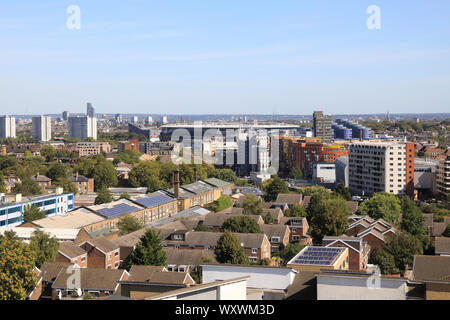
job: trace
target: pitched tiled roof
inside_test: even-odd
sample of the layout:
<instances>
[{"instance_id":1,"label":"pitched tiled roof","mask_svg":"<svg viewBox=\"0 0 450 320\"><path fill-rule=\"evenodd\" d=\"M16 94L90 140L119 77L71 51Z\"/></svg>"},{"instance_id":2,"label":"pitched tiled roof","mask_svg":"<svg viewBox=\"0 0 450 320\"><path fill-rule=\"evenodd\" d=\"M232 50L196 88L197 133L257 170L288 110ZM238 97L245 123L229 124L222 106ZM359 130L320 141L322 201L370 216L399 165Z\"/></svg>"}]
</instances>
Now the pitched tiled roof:
<instances>
[{"instance_id":1,"label":"pitched tiled roof","mask_svg":"<svg viewBox=\"0 0 450 320\"><path fill-rule=\"evenodd\" d=\"M207 183L219 188L222 187L229 186L233 184L230 182L224 181L217 178L209 178L202 181L208 182Z\"/></svg>"},{"instance_id":2,"label":"pitched tiled roof","mask_svg":"<svg viewBox=\"0 0 450 320\"><path fill-rule=\"evenodd\" d=\"M125 282L147 283L150 284L167 284L182 285L186 283L187 273L179 272L169 272L162 266L139 266L133 265L130 270L130 276Z\"/></svg>"},{"instance_id":3,"label":"pitched tiled roof","mask_svg":"<svg viewBox=\"0 0 450 320\"><path fill-rule=\"evenodd\" d=\"M41 274L43 278L43 281L46 282L54 281L62 269L64 269L74 264L70 263L60 262L44 262L44 263L41 267Z\"/></svg>"},{"instance_id":4,"label":"pitched tiled roof","mask_svg":"<svg viewBox=\"0 0 450 320\"><path fill-rule=\"evenodd\" d=\"M297 204L301 204L302 202L302 194L292 193L294 194L278 194L277 198L275 202L278 203Z\"/></svg>"},{"instance_id":5,"label":"pitched tiled roof","mask_svg":"<svg viewBox=\"0 0 450 320\"><path fill-rule=\"evenodd\" d=\"M424 218L424 222L423 223L425 228L428 230L428 229L433 227L433 220L434 218L432 213L428 214L423 214Z\"/></svg>"},{"instance_id":6,"label":"pitched tiled roof","mask_svg":"<svg viewBox=\"0 0 450 320\"><path fill-rule=\"evenodd\" d=\"M224 234L217 232L205 232L191 231L186 233L186 237L184 241L178 240L166 240L165 243L172 245L187 245L206 246L215 247L219 238ZM253 248L257 248L261 247L265 234L237 233L233 234L238 238L240 243L242 243L244 247Z\"/></svg>"},{"instance_id":7,"label":"pitched tiled roof","mask_svg":"<svg viewBox=\"0 0 450 320\"><path fill-rule=\"evenodd\" d=\"M362 247L363 249L367 242L365 241L360 237L352 237L344 235L338 237L328 236L324 237L322 241L322 246L329 246L337 242L343 243L347 246L352 248L357 251L360 252L360 251Z\"/></svg>"},{"instance_id":8,"label":"pitched tiled roof","mask_svg":"<svg viewBox=\"0 0 450 320\"><path fill-rule=\"evenodd\" d=\"M115 250L119 248L119 246L113 242L103 237L98 238L92 239L91 239L85 242L89 242L89 243L105 253L108 253Z\"/></svg>"},{"instance_id":9,"label":"pitched tiled roof","mask_svg":"<svg viewBox=\"0 0 450 320\"><path fill-rule=\"evenodd\" d=\"M80 273L80 286L82 290L86 290L90 289L95 290L102 290L115 291L122 276L126 271L119 269L112 270L108 269L92 268L83 268L79 269ZM63 289L67 288L69 283L68 278L73 275L73 272L66 272L66 269L62 269L58 275L51 288L59 288Z\"/></svg>"},{"instance_id":10,"label":"pitched tiled roof","mask_svg":"<svg viewBox=\"0 0 450 320\"><path fill-rule=\"evenodd\" d=\"M448 237L437 237L435 241L435 253L438 254L443 254L450 255L450 238Z\"/></svg>"},{"instance_id":11,"label":"pitched tiled roof","mask_svg":"<svg viewBox=\"0 0 450 320\"><path fill-rule=\"evenodd\" d=\"M450 282L450 256L432 256L418 255L414 257L413 274L413 279L416 281L437 281Z\"/></svg>"},{"instance_id":12,"label":"pitched tiled roof","mask_svg":"<svg viewBox=\"0 0 450 320\"><path fill-rule=\"evenodd\" d=\"M71 259L75 258L84 254L86 254L86 251L70 241L59 242L59 247L58 251L62 254L70 259Z\"/></svg>"},{"instance_id":13,"label":"pitched tiled roof","mask_svg":"<svg viewBox=\"0 0 450 320\"><path fill-rule=\"evenodd\" d=\"M441 236L443 232L444 232L446 228L450 223L450 217L445 217L444 220L444 222L433 222L433 226L432 235L435 236Z\"/></svg>"},{"instance_id":14,"label":"pitched tiled roof","mask_svg":"<svg viewBox=\"0 0 450 320\"><path fill-rule=\"evenodd\" d=\"M88 182L89 180L88 178L82 175L73 175L69 178L71 182Z\"/></svg>"},{"instance_id":15,"label":"pitched tiled roof","mask_svg":"<svg viewBox=\"0 0 450 320\"><path fill-rule=\"evenodd\" d=\"M356 201L347 201L348 206L350 210L350 214L354 214L357 211L358 207L358 202Z\"/></svg>"},{"instance_id":16,"label":"pitched tiled roof","mask_svg":"<svg viewBox=\"0 0 450 320\"><path fill-rule=\"evenodd\" d=\"M210 250L182 250L171 247L165 247L167 258L167 264L170 265L172 264L177 266L182 265L199 266L202 262L202 258L207 257L215 259L214 251Z\"/></svg>"},{"instance_id":17,"label":"pitched tiled roof","mask_svg":"<svg viewBox=\"0 0 450 320\"><path fill-rule=\"evenodd\" d=\"M51 179L45 176L41 175L35 175L31 177L33 178L32 179L38 182L47 182L52 181Z\"/></svg>"},{"instance_id":18,"label":"pitched tiled roof","mask_svg":"<svg viewBox=\"0 0 450 320\"><path fill-rule=\"evenodd\" d=\"M289 228L288 226L280 224L275 224L271 225L267 224L264 224L260 226L260 227L263 233L266 234L270 241L271 236L272 237L280 237L280 241L282 241L285 234L288 232Z\"/></svg>"},{"instance_id":19,"label":"pitched tiled roof","mask_svg":"<svg viewBox=\"0 0 450 320\"><path fill-rule=\"evenodd\" d=\"M311 199L311 196L304 196L303 198L302 205L306 208L308 207Z\"/></svg>"}]
</instances>

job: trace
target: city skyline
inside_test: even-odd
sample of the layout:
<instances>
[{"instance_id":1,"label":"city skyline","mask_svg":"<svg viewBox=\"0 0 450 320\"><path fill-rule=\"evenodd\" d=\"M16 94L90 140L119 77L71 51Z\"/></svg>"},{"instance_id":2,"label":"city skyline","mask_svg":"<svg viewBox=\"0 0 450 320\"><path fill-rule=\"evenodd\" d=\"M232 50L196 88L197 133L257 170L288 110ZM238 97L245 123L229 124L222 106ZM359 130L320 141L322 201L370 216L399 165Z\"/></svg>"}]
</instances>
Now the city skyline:
<instances>
[{"instance_id":1,"label":"city skyline","mask_svg":"<svg viewBox=\"0 0 450 320\"><path fill-rule=\"evenodd\" d=\"M14 110L15 114L57 113L60 109L79 113L87 101L92 101L98 112L121 113L125 110L146 114L162 110L167 114L207 114L227 111L231 114L310 114L314 108L329 114L353 113L374 110L395 113L446 112L450 103L450 42L450 23L446 16L450 3L442 1L427 3L421 1L395 2L380 0L375 3L367 1L350 1L345 4L329 1L319 3L287 1L282 3L264 1L256 3L209 3L205 1L164 3L135 1L122 5L117 3L77 1L81 14L80 30L68 30L66 20L71 16L66 11L72 3L67 1L38 3L30 1L0 4L1 36L3 40L0 63L2 68L0 104L5 111ZM381 30L367 29L367 8L373 3L381 8Z\"/></svg>"}]
</instances>

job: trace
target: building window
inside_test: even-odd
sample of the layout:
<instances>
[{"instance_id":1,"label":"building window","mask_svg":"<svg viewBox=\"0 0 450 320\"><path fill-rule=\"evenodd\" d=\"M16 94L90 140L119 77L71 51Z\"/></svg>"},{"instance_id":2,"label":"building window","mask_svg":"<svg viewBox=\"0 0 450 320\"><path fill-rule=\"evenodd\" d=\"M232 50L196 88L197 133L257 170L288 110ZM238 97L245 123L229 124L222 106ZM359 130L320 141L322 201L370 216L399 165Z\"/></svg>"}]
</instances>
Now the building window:
<instances>
[{"instance_id":1,"label":"building window","mask_svg":"<svg viewBox=\"0 0 450 320\"><path fill-rule=\"evenodd\" d=\"M256 248L252 248L252 254L257 254L258 253L258 249Z\"/></svg>"}]
</instances>

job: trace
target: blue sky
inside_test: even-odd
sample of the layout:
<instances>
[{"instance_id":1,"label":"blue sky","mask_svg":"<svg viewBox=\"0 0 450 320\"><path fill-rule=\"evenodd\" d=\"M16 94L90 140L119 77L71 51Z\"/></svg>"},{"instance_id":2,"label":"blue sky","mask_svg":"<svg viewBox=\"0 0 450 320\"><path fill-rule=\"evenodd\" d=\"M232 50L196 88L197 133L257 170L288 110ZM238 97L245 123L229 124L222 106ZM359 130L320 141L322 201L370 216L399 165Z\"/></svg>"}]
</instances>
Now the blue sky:
<instances>
[{"instance_id":1,"label":"blue sky","mask_svg":"<svg viewBox=\"0 0 450 320\"><path fill-rule=\"evenodd\" d=\"M58 113L64 110L83 113L89 100L100 113L152 113L183 114L218 113L237 114L248 113L311 114L313 109L321 109L328 113L374 113L389 110L393 113L420 112L450 112L450 0L372 0L240 1L197 0L71 1L18 1L0 1L0 114L23 114ZM81 10L81 30L68 30L65 24L69 16L65 11L69 5L78 5ZM381 30L370 30L365 26L369 15L365 12L369 5L378 5L381 10Z\"/></svg>"}]
</instances>

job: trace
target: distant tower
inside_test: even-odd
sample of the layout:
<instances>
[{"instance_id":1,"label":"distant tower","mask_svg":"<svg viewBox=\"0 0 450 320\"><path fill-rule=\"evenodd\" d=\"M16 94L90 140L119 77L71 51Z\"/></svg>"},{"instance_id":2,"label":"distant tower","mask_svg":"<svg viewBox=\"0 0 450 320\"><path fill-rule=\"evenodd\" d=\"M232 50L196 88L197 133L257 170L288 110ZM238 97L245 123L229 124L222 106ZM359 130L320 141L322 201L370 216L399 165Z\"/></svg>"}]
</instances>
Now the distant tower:
<instances>
[{"instance_id":1,"label":"distant tower","mask_svg":"<svg viewBox=\"0 0 450 320\"><path fill-rule=\"evenodd\" d=\"M95 116L95 110L93 106L92 107L92 103L87 103L87 113L88 117L94 118Z\"/></svg>"},{"instance_id":2,"label":"distant tower","mask_svg":"<svg viewBox=\"0 0 450 320\"><path fill-rule=\"evenodd\" d=\"M16 136L16 128L15 117L5 116L1 116L0 119L0 138L6 138L10 137L15 138Z\"/></svg>"},{"instance_id":3,"label":"distant tower","mask_svg":"<svg viewBox=\"0 0 450 320\"><path fill-rule=\"evenodd\" d=\"M69 111L65 111L62 113L62 117L64 121L68 121L68 118L70 114Z\"/></svg>"},{"instance_id":4,"label":"distant tower","mask_svg":"<svg viewBox=\"0 0 450 320\"><path fill-rule=\"evenodd\" d=\"M32 117L32 133L33 137L40 141L50 141L51 139L51 117L39 116L35 117Z\"/></svg>"},{"instance_id":5,"label":"distant tower","mask_svg":"<svg viewBox=\"0 0 450 320\"><path fill-rule=\"evenodd\" d=\"M389 110L388 112L387 110L387 115L386 119L389 123L391 121L390 114Z\"/></svg>"}]
</instances>

